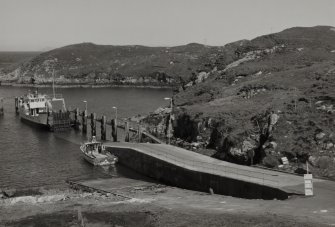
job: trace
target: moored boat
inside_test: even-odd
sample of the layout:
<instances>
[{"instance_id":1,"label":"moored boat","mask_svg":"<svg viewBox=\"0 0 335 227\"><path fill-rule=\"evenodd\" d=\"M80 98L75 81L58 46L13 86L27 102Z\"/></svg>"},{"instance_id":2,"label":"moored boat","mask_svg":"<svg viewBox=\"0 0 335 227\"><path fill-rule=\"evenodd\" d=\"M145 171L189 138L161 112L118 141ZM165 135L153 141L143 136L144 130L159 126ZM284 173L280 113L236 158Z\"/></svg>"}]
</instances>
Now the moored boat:
<instances>
[{"instance_id":1,"label":"moored boat","mask_svg":"<svg viewBox=\"0 0 335 227\"><path fill-rule=\"evenodd\" d=\"M70 128L71 125L70 114L66 109L65 102L61 95L57 94L52 96L38 93L36 90L34 93L29 92L28 94L19 98L18 103L19 115L22 121L46 128L52 131Z\"/></svg>"},{"instance_id":2,"label":"moored boat","mask_svg":"<svg viewBox=\"0 0 335 227\"><path fill-rule=\"evenodd\" d=\"M105 148L101 142L96 141L95 137L93 137L92 140L81 145L80 148L83 158L90 163L96 166L98 165L102 166L103 165L113 165L118 161L117 157L111 154L106 152Z\"/></svg>"}]
</instances>

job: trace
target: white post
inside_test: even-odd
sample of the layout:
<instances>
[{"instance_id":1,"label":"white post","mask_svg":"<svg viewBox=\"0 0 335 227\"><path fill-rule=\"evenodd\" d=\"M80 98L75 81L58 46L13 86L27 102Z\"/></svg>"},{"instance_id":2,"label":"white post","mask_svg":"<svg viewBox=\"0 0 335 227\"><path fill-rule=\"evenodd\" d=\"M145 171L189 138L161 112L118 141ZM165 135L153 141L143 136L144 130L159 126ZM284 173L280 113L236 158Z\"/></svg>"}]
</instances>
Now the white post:
<instances>
[{"instance_id":1,"label":"white post","mask_svg":"<svg viewBox=\"0 0 335 227\"><path fill-rule=\"evenodd\" d=\"M85 110L87 113L87 101L85 100L82 101L85 103Z\"/></svg>"},{"instance_id":2,"label":"white post","mask_svg":"<svg viewBox=\"0 0 335 227\"><path fill-rule=\"evenodd\" d=\"M312 196L314 195L313 190L313 178L312 174L309 174L308 163L307 161L306 164L306 168L307 174L304 174L304 184L305 192L305 196Z\"/></svg>"}]
</instances>

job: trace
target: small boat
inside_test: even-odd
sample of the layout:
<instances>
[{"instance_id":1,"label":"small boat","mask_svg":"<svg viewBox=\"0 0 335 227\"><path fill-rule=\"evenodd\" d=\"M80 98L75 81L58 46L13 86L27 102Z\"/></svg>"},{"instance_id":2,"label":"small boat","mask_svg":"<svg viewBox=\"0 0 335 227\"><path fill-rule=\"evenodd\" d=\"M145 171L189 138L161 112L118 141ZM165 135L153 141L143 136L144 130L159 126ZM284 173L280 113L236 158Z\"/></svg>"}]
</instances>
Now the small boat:
<instances>
[{"instance_id":1,"label":"small boat","mask_svg":"<svg viewBox=\"0 0 335 227\"><path fill-rule=\"evenodd\" d=\"M91 141L87 142L86 142L80 146L80 149L82 153L83 158L87 161L95 166L113 165L118 161L117 157L107 152L106 152L105 148L101 142L96 141L95 137L93 136Z\"/></svg>"}]
</instances>

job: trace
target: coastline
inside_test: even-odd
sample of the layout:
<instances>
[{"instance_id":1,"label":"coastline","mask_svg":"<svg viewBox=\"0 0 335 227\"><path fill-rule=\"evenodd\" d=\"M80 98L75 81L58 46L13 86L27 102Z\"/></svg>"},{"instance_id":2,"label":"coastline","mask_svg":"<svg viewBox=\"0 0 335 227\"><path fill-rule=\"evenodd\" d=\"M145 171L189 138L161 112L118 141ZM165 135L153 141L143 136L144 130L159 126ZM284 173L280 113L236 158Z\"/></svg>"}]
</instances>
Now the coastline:
<instances>
[{"instance_id":1,"label":"coastline","mask_svg":"<svg viewBox=\"0 0 335 227\"><path fill-rule=\"evenodd\" d=\"M54 87L57 88L120 88L141 88L160 89L171 89L175 86L173 85L146 85L126 84L77 84L55 84ZM42 88L48 88L52 87L52 84L27 84L13 83L4 82L0 83L0 88L1 86L12 87L23 87Z\"/></svg>"}]
</instances>

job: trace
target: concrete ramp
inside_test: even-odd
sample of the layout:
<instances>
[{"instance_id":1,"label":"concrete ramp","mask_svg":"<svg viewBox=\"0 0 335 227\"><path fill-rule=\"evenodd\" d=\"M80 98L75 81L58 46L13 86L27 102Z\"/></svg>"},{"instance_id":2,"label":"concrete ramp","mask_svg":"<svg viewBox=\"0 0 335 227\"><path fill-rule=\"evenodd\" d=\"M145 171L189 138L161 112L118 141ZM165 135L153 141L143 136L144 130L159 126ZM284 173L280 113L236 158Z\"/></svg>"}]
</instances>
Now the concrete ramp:
<instances>
[{"instance_id":1,"label":"concrete ramp","mask_svg":"<svg viewBox=\"0 0 335 227\"><path fill-rule=\"evenodd\" d=\"M222 161L190 151L177 147L165 144L123 143L118 143L108 142L104 144L107 150L119 157L119 161L124 165L141 173L167 184L183 188L209 192L209 190L214 191L214 193L228 195L245 198L280 199L286 199L292 194L304 194L304 182L303 177L295 175L263 169L240 165ZM317 179L313 182L321 182L322 180Z\"/></svg>"},{"instance_id":2,"label":"concrete ramp","mask_svg":"<svg viewBox=\"0 0 335 227\"><path fill-rule=\"evenodd\" d=\"M67 183L71 185L73 187L83 189L87 191L95 191L103 193L110 193L119 197L126 198L132 198L128 195L130 191L135 190L139 190L152 187L155 187L157 184L140 180L133 179L121 177L116 177L118 178L109 178L74 180L68 180Z\"/></svg>"}]
</instances>

